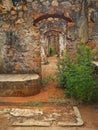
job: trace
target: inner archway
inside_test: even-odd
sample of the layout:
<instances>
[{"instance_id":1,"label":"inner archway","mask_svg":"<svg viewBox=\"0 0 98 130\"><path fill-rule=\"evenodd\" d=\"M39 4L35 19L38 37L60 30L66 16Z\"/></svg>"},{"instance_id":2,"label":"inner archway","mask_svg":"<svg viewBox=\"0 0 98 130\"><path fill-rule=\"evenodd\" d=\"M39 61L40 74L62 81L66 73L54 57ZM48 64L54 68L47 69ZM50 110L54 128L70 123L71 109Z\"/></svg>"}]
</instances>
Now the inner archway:
<instances>
[{"instance_id":1,"label":"inner archway","mask_svg":"<svg viewBox=\"0 0 98 130\"><path fill-rule=\"evenodd\" d=\"M46 34L48 42L48 55L47 56L59 55L59 33L55 31L49 31L51 32L47 32Z\"/></svg>"},{"instance_id":2,"label":"inner archway","mask_svg":"<svg viewBox=\"0 0 98 130\"><path fill-rule=\"evenodd\" d=\"M52 15L45 15L41 16L35 20L34 21L34 25L38 27L39 27L40 37L41 54L41 61L42 63L46 63L48 60L46 59L50 56L52 56L56 54L58 56L56 57L61 57L63 50L66 49L66 34L67 30L66 28L67 24L68 20L71 21L71 19L67 19L67 18L63 16L65 15L54 14L50 14Z\"/></svg>"},{"instance_id":3,"label":"inner archway","mask_svg":"<svg viewBox=\"0 0 98 130\"><path fill-rule=\"evenodd\" d=\"M42 72L42 81L45 78L54 77L55 73L57 70L57 63L58 61L61 57L63 53L63 52L66 48L66 39L67 27L66 29L67 25L67 21L68 22L72 20L68 18L68 20L63 14L59 15L61 14L53 14L49 15L45 15L41 16L35 20L34 21L34 26L39 27L40 37L41 54L41 62L42 66L41 64Z\"/></svg>"}]
</instances>

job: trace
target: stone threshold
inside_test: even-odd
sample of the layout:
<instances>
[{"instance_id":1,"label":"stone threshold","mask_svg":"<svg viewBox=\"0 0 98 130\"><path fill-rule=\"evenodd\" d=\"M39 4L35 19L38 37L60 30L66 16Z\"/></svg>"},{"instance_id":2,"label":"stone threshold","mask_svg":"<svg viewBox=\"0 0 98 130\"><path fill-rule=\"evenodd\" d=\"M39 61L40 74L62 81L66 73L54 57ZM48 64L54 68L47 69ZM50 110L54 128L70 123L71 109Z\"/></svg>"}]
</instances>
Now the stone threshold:
<instances>
[{"instance_id":1,"label":"stone threshold","mask_svg":"<svg viewBox=\"0 0 98 130\"><path fill-rule=\"evenodd\" d=\"M57 121L52 117L51 117L48 115L44 115L46 117L43 119L37 120L33 119L38 115L40 115L41 118L43 116L44 112L43 110L40 110L37 108L33 110L34 109L31 109L27 108L29 109L14 108L2 109L4 110L0 111L0 114L7 113L8 115L8 112L10 116L15 119L15 118L17 119L13 121L10 126L13 127L50 127L54 126L59 127L76 127L81 126L85 123L83 121L80 113L78 107L74 106L73 107L73 108L75 116L76 117L74 122L70 121L63 120L62 122L61 118L58 122L58 119ZM63 118L60 115L59 111L58 111L55 113L54 112L50 114L55 114L55 115L57 119L58 117Z\"/></svg>"},{"instance_id":2,"label":"stone threshold","mask_svg":"<svg viewBox=\"0 0 98 130\"><path fill-rule=\"evenodd\" d=\"M40 127L51 127L53 124L52 120L48 121L35 121L32 119L28 120L30 119L27 120L23 122L14 122L12 125L12 126L17 127L35 127L33 126ZM57 127L76 127L81 126L85 123L83 121L80 113L78 107L75 106L73 107L76 118L76 123L71 122L61 121L56 124Z\"/></svg>"}]
</instances>

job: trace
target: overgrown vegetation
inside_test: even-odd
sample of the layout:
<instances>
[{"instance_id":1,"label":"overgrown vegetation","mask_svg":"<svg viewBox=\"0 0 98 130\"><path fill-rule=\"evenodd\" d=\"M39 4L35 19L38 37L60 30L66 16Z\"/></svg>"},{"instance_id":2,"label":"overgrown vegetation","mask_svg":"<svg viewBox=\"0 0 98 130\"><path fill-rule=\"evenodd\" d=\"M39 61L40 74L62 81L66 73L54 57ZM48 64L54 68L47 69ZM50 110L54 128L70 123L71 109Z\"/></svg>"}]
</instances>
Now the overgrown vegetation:
<instances>
[{"instance_id":1,"label":"overgrown vegetation","mask_svg":"<svg viewBox=\"0 0 98 130\"><path fill-rule=\"evenodd\" d=\"M49 75L49 76L44 77L42 80L42 84L43 86L47 85L50 81L54 81L55 79L55 78Z\"/></svg>"},{"instance_id":2,"label":"overgrown vegetation","mask_svg":"<svg viewBox=\"0 0 98 130\"><path fill-rule=\"evenodd\" d=\"M61 86L65 88L65 92L67 96L74 98L80 101L86 101L88 102L94 100L96 97L97 99L97 91L96 93L97 86L94 73L94 67L92 61L94 56L92 50L88 47L82 44L80 44L77 49L77 54L74 58L68 55L67 53L65 54L64 55L62 62L59 63L58 66L59 71L58 71L57 75L60 85Z\"/></svg>"}]
</instances>

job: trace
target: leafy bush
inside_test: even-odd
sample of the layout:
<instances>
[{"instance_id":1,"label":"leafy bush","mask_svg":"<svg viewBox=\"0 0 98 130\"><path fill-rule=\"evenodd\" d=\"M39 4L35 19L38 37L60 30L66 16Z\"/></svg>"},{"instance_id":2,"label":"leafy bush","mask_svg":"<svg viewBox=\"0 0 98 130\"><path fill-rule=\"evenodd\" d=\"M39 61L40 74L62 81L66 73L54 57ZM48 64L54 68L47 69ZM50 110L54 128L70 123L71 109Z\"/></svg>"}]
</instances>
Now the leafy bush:
<instances>
[{"instance_id":1,"label":"leafy bush","mask_svg":"<svg viewBox=\"0 0 98 130\"><path fill-rule=\"evenodd\" d=\"M53 56L55 53L54 49L51 45L49 48L49 52L50 56Z\"/></svg>"},{"instance_id":2,"label":"leafy bush","mask_svg":"<svg viewBox=\"0 0 98 130\"><path fill-rule=\"evenodd\" d=\"M65 54L63 59L62 62L59 63L58 68L59 70L57 74L58 79L61 86L66 88L65 90L65 94L66 92L67 96L72 97L81 101L90 101L94 99L95 97L96 83L94 75L94 67L92 61L94 56L92 50L88 47L82 44L80 44L77 49L77 53L76 57L73 58L71 57L67 54Z\"/></svg>"}]
</instances>

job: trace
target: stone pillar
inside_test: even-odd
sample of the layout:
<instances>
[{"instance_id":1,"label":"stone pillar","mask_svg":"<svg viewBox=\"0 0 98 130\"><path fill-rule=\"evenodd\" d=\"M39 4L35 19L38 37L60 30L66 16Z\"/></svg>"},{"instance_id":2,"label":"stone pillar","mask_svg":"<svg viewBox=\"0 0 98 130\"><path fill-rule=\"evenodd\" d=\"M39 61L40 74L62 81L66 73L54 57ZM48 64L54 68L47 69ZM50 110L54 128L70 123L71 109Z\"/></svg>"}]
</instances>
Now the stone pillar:
<instances>
[{"instance_id":1,"label":"stone pillar","mask_svg":"<svg viewBox=\"0 0 98 130\"><path fill-rule=\"evenodd\" d=\"M87 8L88 3L84 1L82 4L81 16L80 21L79 35L79 37L83 43L86 43L87 42L89 37L88 28L88 15L87 17L88 10L88 6Z\"/></svg>"},{"instance_id":2,"label":"stone pillar","mask_svg":"<svg viewBox=\"0 0 98 130\"><path fill-rule=\"evenodd\" d=\"M6 33L4 31L0 31L0 74L6 72L4 71L5 61L4 60L7 52L6 51L6 39L7 41Z\"/></svg>"},{"instance_id":3,"label":"stone pillar","mask_svg":"<svg viewBox=\"0 0 98 130\"><path fill-rule=\"evenodd\" d=\"M45 37L46 49L46 55L48 58L49 54L49 48L48 39L45 35Z\"/></svg>"},{"instance_id":4,"label":"stone pillar","mask_svg":"<svg viewBox=\"0 0 98 130\"><path fill-rule=\"evenodd\" d=\"M86 16L81 16L81 23L79 31L79 37L83 43L86 43L88 40L88 24Z\"/></svg>"},{"instance_id":5,"label":"stone pillar","mask_svg":"<svg viewBox=\"0 0 98 130\"><path fill-rule=\"evenodd\" d=\"M61 58L63 50L65 49L65 45L63 44L65 44L63 34L60 33L59 36L59 55Z\"/></svg>"},{"instance_id":6,"label":"stone pillar","mask_svg":"<svg viewBox=\"0 0 98 130\"><path fill-rule=\"evenodd\" d=\"M95 19L95 21L93 31L92 33L94 41L95 41L96 45L95 52L96 50L96 58L98 61L98 12L96 12Z\"/></svg>"},{"instance_id":7,"label":"stone pillar","mask_svg":"<svg viewBox=\"0 0 98 130\"><path fill-rule=\"evenodd\" d=\"M41 63L46 63L47 61L46 46L46 40L43 34L40 34L41 36L40 35L41 39L40 37L41 50Z\"/></svg>"}]
</instances>

